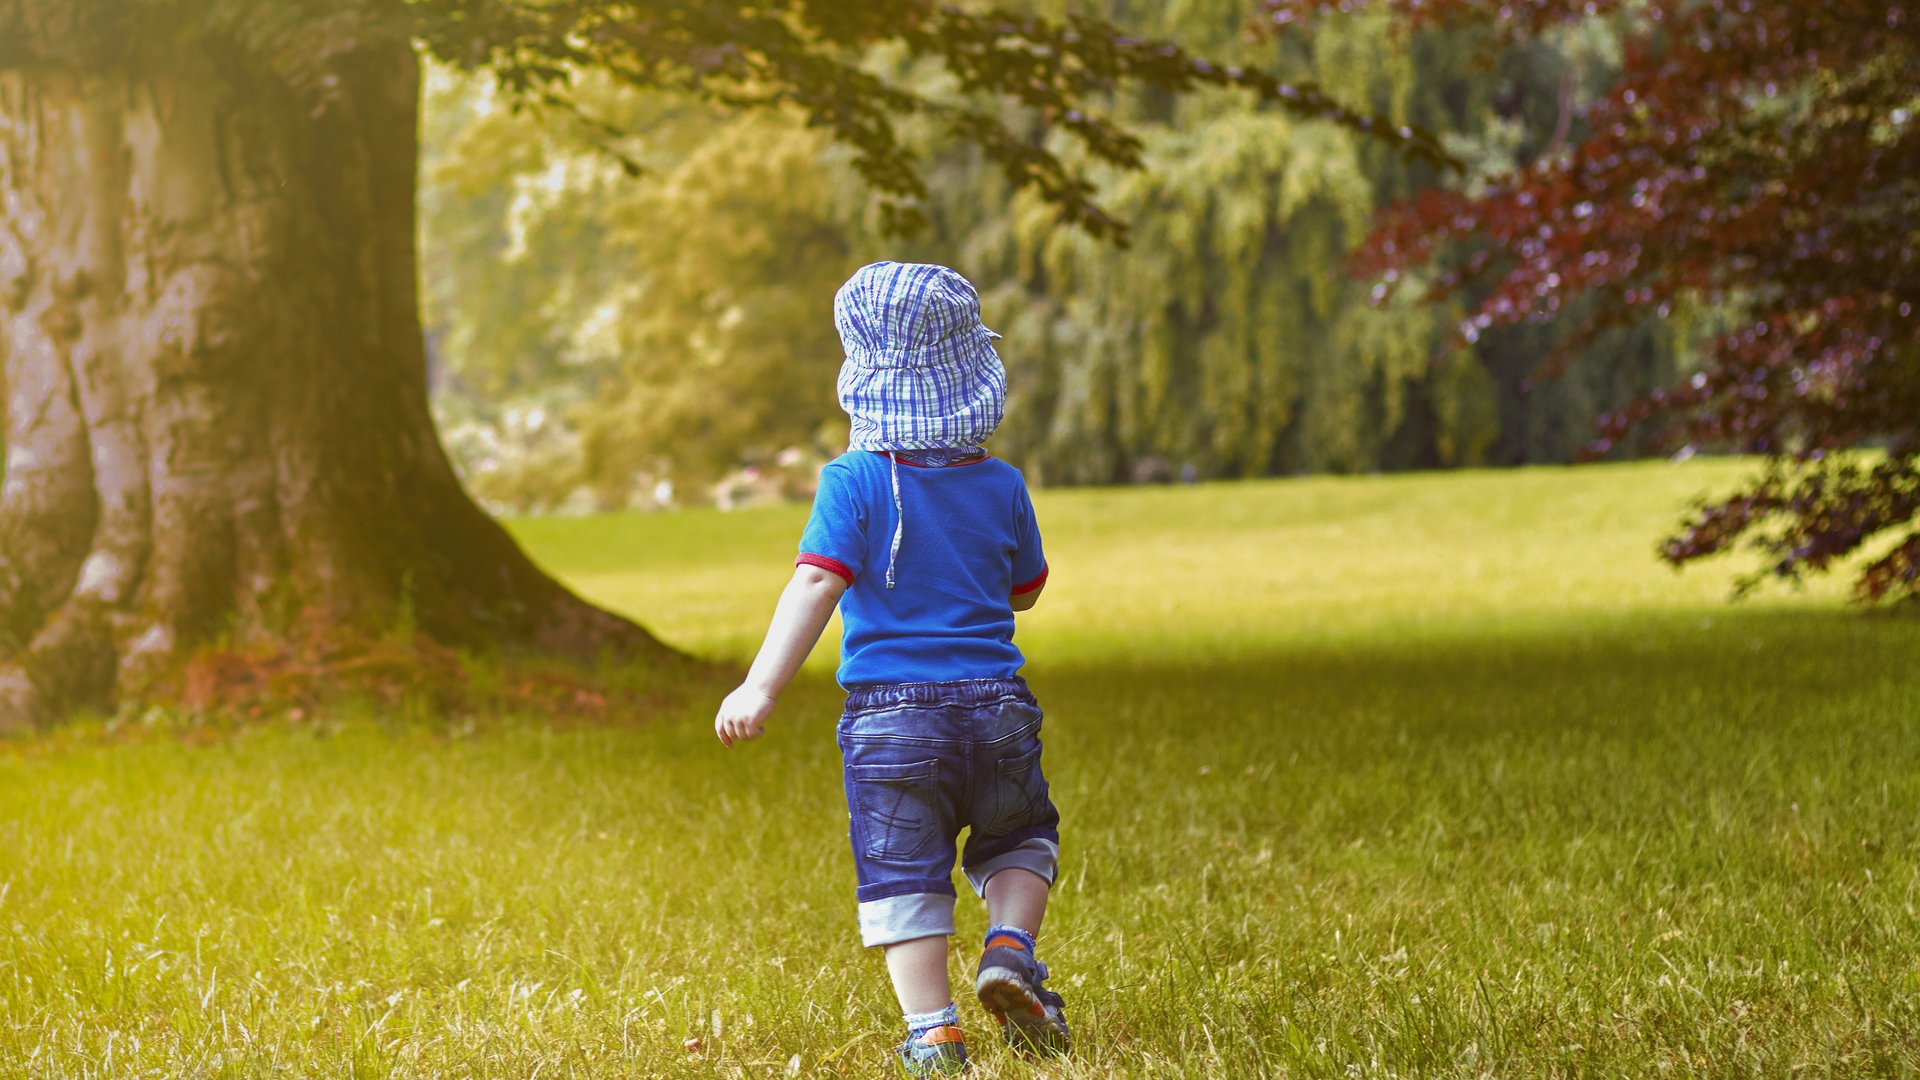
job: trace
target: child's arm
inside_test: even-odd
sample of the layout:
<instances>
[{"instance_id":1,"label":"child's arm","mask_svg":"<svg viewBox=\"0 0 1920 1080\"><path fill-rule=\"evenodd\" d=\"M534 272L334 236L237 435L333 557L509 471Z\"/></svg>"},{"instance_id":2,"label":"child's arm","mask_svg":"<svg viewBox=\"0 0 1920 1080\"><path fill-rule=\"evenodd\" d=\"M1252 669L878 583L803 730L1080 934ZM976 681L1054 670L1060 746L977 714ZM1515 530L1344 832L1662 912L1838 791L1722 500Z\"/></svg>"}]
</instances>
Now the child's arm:
<instances>
[{"instance_id":1,"label":"child's arm","mask_svg":"<svg viewBox=\"0 0 1920 1080\"><path fill-rule=\"evenodd\" d=\"M1010 604L1013 611L1018 612L1026 611L1034 607L1044 588L1044 581L1038 586L1034 587L1027 591L1010 594Z\"/></svg>"},{"instance_id":2,"label":"child's arm","mask_svg":"<svg viewBox=\"0 0 1920 1080\"><path fill-rule=\"evenodd\" d=\"M764 641L743 683L725 698L715 719L715 731L723 745L731 747L735 741L758 739L781 691L786 687L819 638L848 584L833 572L811 565L800 565L782 593Z\"/></svg>"},{"instance_id":3,"label":"child's arm","mask_svg":"<svg viewBox=\"0 0 1920 1080\"><path fill-rule=\"evenodd\" d=\"M1030 552L1022 552L1016 559L1016 569L1021 557L1031 560L1039 559L1039 572L1036 576L1014 587L1009 598L1010 606L1014 612L1022 612L1034 607L1050 576L1049 568L1038 550L1038 543L1036 538Z\"/></svg>"},{"instance_id":4,"label":"child's arm","mask_svg":"<svg viewBox=\"0 0 1920 1080\"><path fill-rule=\"evenodd\" d=\"M1022 481L1017 490L1013 510L1013 526L1016 545L1012 562L1012 587L1008 602L1014 612L1024 612L1034 607L1049 577L1049 567L1042 547L1039 529L1027 489Z\"/></svg>"}]
</instances>

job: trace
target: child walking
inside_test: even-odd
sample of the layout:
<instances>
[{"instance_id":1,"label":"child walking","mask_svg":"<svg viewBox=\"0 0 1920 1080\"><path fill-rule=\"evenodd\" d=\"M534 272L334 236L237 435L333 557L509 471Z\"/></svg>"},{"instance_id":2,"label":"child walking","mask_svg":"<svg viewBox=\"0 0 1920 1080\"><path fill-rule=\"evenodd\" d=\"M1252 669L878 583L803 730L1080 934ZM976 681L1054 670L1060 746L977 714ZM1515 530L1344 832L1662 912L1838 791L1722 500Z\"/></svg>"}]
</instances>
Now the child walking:
<instances>
[{"instance_id":1,"label":"child walking","mask_svg":"<svg viewBox=\"0 0 1920 1080\"><path fill-rule=\"evenodd\" d=\"M1057 868L1058 820L1041 767L1041 710L1018 672L1024 660L1013 643L1014 613L1034 606L1049 573L1022 474L981 449L1004 415L1005 372L969 281L944 266L882 262L857 270L835 296L835 320L847 355L838 378L838 397L851 418L850 451L825 466L795 566L750 673L720 706L714 727L724 745L758 738L775 703L839 605L844 627L838 679L848 696L838 728L857 880L858 920L864 945L882 948L908 1031L896 1055L909 1076L943 1075L966 1068L965 1042L946 977L947 938L955 932L952 872L959 832L969 830L960 861L966 878L986 901L991 920L975 982L975 995L1018 1049L1061 1054L1069 1043L1062 999L1047 988L1035 944Z\"/></svg>"}]
</instances>

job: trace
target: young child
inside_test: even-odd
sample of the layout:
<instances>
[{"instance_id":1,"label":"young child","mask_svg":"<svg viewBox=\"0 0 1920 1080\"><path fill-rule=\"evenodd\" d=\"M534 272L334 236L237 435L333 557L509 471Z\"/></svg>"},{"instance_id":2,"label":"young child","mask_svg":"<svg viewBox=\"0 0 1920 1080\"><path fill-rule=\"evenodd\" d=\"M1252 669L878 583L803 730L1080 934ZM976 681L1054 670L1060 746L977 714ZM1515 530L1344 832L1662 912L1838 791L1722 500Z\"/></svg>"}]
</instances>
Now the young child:
<instances>
[{"instance_id":1,"label":"young child","mask_svg":"<svg viewBox=\"0 0 1920 1080\"><path fill-rule=\"evenodd\" d=\"M766 717L839 605L844 623L839 681L849 694L839 729L857 880L858 919L864 945L883 948L908 1032L896 1055L910 1076L962 1071L968 1058L946 976L947 938L955 932L952 870L958 833L970 829L960 860L967 879L986 901L991 921L975 984L976 995L1017 1048L1037 1053L1064 1053L1069 1035L1060 995L1042 987L1048 971L1035 957L1035 943L1058 862L1058 819L1040 766L1042 713L1018 672L1024 660L1012 642L1015 612L1034 606L1048 575L1038 530L1022 474L980 449L1004 414L1005 373L971 283L945 266L883 262L859 269L835 295L835 319L846 353L837 392L851 419L850 450L825 466L795 568L746 680L721 705L714 727L724 745L760 737Z\"/></svg>"}]
</instances>

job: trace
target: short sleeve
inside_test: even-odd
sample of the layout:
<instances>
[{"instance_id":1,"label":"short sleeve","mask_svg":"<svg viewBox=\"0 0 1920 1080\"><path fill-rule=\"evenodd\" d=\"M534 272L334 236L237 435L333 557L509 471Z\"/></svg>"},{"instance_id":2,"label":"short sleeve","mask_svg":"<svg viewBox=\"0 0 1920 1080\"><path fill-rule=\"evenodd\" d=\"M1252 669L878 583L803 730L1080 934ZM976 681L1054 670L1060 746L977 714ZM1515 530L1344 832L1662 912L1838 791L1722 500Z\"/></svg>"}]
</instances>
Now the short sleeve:
<instances>
[{"instance_id":1,"label":"short sleeve","mask_svg":"<svg viewBox=\"0 0 1920 1080\"><path fill-rule=\"evenodd\" d=\"M1042 545L1040 533L1028 490L1023 480L1017 488L1014 505L1014 525L1015 549L1012 568L1013 594L1018 595L1034 591L1044 584L1048 575L1048 567Z\"/></svg>"},{"instance_id":2,"label":"short sleeve","mask_svg":"<svg viewBox=\"0 0 1920 1080\"><path fill-rule=\"evenodd\" d=\"M866 516L855 486L852 471L842 464L831 461L822 469L810 517L801 537L796 565L813 565L833 572L851 585L862 568L866 545Z\"/></svg>"}]
</instances>

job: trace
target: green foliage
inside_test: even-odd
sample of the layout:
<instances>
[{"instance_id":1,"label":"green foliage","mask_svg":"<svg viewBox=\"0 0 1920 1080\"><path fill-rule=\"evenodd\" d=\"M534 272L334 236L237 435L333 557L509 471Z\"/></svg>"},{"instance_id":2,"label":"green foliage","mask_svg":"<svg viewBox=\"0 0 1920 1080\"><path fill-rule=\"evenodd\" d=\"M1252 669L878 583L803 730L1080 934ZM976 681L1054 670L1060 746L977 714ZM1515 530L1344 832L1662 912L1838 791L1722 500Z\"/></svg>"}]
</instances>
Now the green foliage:
<instances>
[{"instance_id":1,"label":"green foliage","mask_svg":"<svg viewBox=\"0 0 1920 1080\"><path fill-rule=\"evenodd\" d=\"M1247 90L1215 89L1174 96L1148 87L1110 94L1108 112L1139 137L1140 170L1103 163L1011 106L1003 118L1097 184L1102 205L1131 226L1123 249L1064 223L1045 191L1016 183L983 151L943 144L937 122L909 119L897 135L927 161L924 233L897 240L846 149L790 114L730 111L593 82L576 90L582 107L644 137L621 145L648 173L629 183L590 130L500 108L497 91L438 71L430 94L425 209L433 337L445 366L441 405L487 433L485 458L461 457L479 494L507 507L541 506L577 489L601 506L643 501L664 476L695 492L733 466L762 463L786 446L831 454L844 427L831 390L841 353L829 319L831 293L855 266L878 257L920 258L957 265L982 287L989 324L1002 331L1014 389L997 450L1050 483L1174 475L1235 476L1567 458L1592 414L1649 386L1645 365L1588 365L1602 386L1522 394L1538 345L1493 335L1468 353L1441 350L1458 314L1400 300L1379 309L1343 265L1383 202L1439 180L1436 169L1326 120L1303 117ZM1406 40L1377 16L1330 19L1307 41L1250 42L1242 32L1246 5L1227 2L1135 6L1113 0L1106 13L1140 33L1172 37L1229 62L1261 66L1411 125L1459 131L1452 148L1485 172L1550 140L1566 72L1594 61L1592 45L1484 71L1474 35ZM954 99L960 83L947 67L896 44L870 50L865 70L930 99ZM506 410L535 407L571 441L567 466L555 467L556 435L516 438ZM1665 349L1637 341L1657 369Z\"/></svg>"},{"instance_id":2,"label":"green foliage","mask_svg":"<svg viewBox=\"0 0 1920 1080\"><path fill-rule=\"evenodd\" d=\"M1840 580L1727 610L1719 573L1674 574L1652 557L1657 522L1696 492L1737 481L1750 463L1698 463L1038 494L1057 574L1018 630L1046 716L1045 764L1063 819L1063 865L1041 946L1069 1003L1081 1047L1051 1077L1479 1077L1829 1074L1896 1077L1920 1071L1915 863L1920 625L1844 612ZM723 688L619 722L569 725L360 708L221 735L133 723L0 746L0 1074L12 1076L715 1077L879 1075L899 1021L879 956L858 948L834 726L841 695L824 677L825 646L760 743L722 752L707 721ZM785 508L517 522L531 553L596 600L649 614L672 643L743 660L756 643L804 511ZM987 1080L1038 1076L994 1045L990 1021L961 998ZM985 919L963 885L952 977L963 987Z\"/></svg>"},{"instance_id":3,"label":"green foliage","mask_svg":"<svg viewBox=\"0 0 1920 1080\"><path fill-rule=\"evenodd\" d=\"M647 160L648 178L632 182L597 148L535 116L486 107L486 92L440 71L430 81L427 167L422 202L430 296L425 320L441 366L438 401L477 494L494 502L524 509L582 490L596 503L621 505L665 479L707 482L742 460L763 460L784 447L845 441L832 389L841 351L829 317L832 293L849 268L880 249L881 218L839 150L820 133L775 114L730 113L668 97L606 92L604 108L654 132L635 153Z\"/></svg>"},{"instance_id":4,"label":"green foliage","mask_svg":"<svg viewBox=\"0 0 1920 1080\"><path fill-rule=\"evenodd\" d=\"M440 62L491 74L516 104L556 112L597 134L603 151L634 175L644 167L616 144L633 130L594 111L581 83L600 77L640 90L664 90L745 110L794 110L852 152L851 165L877 195L890 229L908 228L922 221L924 151L899 137L903 122L936 124L943 138L976 147L1020 187L1038 191L1068 222L1099 235L1121 236L1127 227L1100 207L1086 178L1055 153L1034 144L982 100L1006 99L1098 160L1129 167L1138 161L1139 143L1124 127L1088 110L1089 99L1125 85L1181 94L1205 86L1241 86L1294 113L1330 119L1434 164L1451 160L1431 133L1347 108L1311 82L1285 82L1260 69L1213 63L1172 42L1129 36L1103 20L1070 9L1050 17L1028 10L904 0L829 5L783 0L747 5L721 0L295 0L266 4L246 0L0 0L0 67L61 62L88 67L141 66L147 55L202 42L277 72L319 111L337 102L339 67L382 60L396 46L414 42ZM890 44L939 63L968 97L930 95L877 77L860 63L868 49Z\"/></svg>"},{"instance_id":5,"label":"green foliage","mask_svg":"<svg viewBox=\"0 0 1920 1080\"><path fill-rule=\"evenodd\" d=\"M1232 102L1199 98L1181 104L1172 121L1149 141L1148 170L1118 178L1113 203L1136 224L1137 244L1120 254L1049 225L1031 200L1019 199L1001 270L1026 287L991 294L1013 313L1024 370L1043 391L1008 427L1002 452L1031 463L1048 481L1121 480L1130 464L1150 455L1196 466L1204 476L1361 469L1376 463L1382 442L1403 420L1406 386L1423 379L1441 328L1436 316L1413 308L1378 311L1340 269L1348 238L1362 234L1372 209L1372 185L1353 140L1343 133Z\"/></svg>"}]
</instances>

